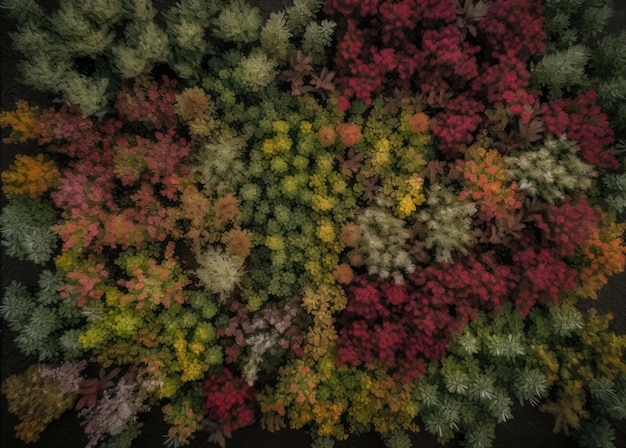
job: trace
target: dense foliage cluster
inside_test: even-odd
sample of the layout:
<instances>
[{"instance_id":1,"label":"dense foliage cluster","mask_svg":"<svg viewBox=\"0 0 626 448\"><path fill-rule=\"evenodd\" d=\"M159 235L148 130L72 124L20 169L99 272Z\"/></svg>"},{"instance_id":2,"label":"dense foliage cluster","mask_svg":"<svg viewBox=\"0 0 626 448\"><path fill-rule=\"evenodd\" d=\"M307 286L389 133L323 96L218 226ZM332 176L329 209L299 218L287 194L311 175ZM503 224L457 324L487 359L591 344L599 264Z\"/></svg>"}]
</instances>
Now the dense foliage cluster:
<instances>
[{"instance_id":1,"label":"dense foliage cluster","mask_svg":"<svg viewBox=\"0 0 626 448\"><path fill-rule=\"evenodd\" d=\"M268 431L307 427L320 447L365 431L377 431L389 447L410 447L408 432L425 429L443 443L458 436L469 447L492 447L496 424L511 420L515 402L555 415L555 430L575 436L583 447L610 447L614 420L626 418L626 338L608 330L609 316L581 309L626 262L619 215L626 207L626 175L613 143L624 110L614 101L621 93L622 36L597 37L610 13L605 2L514 0L296 0L282 10L264 11L244 0L216 1L185 0L159 11L147 0L65 0L46 8L35 0L2 2L17 24L12 40L22 57L23 82L57 96L58 108L17 102L15 110L0 112L6 143L32 144L33 153L18 155L1 177L5 204L0 214L0 238L6 254L41 267L38 282L7 284L0 305L5 335L38 363L5 379L2 390L20 422L15 435L27 442L36 441L47 424L73 406L79 413L90 447L130 447L141 429L139 414L158 404L169 427L166 444L181 447L203 432L223 447L232 431L259 421Z\"/></svg>"}]
</instances>

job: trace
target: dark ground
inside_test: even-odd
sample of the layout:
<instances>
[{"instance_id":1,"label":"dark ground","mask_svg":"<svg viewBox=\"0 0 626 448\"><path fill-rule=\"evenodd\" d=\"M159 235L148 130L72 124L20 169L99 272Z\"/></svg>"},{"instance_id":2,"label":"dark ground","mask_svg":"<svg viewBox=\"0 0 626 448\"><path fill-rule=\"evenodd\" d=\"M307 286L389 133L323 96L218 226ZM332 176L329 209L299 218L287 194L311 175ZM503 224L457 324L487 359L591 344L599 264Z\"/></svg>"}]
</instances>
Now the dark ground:
<instances>
[{"instance_id":1,"label":"dark ground","mask_svg":"<svg viewBox=\"0 0 626 448\"><path fill-rule=\"evenodd\" d=\"M552 433L553 418L528 406L514 410L515 419L498 427L494 448L520 448L537 447L566 448L577 446L564 436ZM17 423L17 419L7 411L7 404L4 396L0 396L0 448L36 447L41 448L81 448L85 446L86 440L74 413L67 413L48 427L37 444L26 444L15 439L13 428ZM49 98L20 84L15 66L18 56L12 51L8 35L11 25L3 15L0 19L0 72L1 93L0 106L3 110L15 108L15 100L24 99L40 105L49 105ZM236 431L227 446L231 448L305 448L310 446L311 440L305 431L287 430L272 434L261 430L258 425ZM610 312L614 314L613 328L620 333L626 333L626 273L614 276L599 295L599 299L592 304L603 312ZM9 329L3 328L0 337L0 380L25 369L33 360L26 358L14 347ZM156 409L143 417L143 435L133 444L134 448L162 447L167 429L160 416L160 411ZM0 270L2 291L14 278L26 284L35 284L38 275L30 265L8 258L4 253L0 253ZM381 448L385 445L374 433L335 443L337 448ZM0 171L4 171L13 161L15 154L33 152L33 145L3 145L0 151ZM626 0L614 1L617 12L610 25L615 29L626 29ZM414 446L420 448L441 447L426 431L413 436ZM616 447L626 448L626 423L617 428ZM269 8L282 0L262 0L258 3L264 8ZM193 442L192 447L209 447L204 436ZM445 446L449 448L460 446L453 442Z\"/></svg>"}]
</instances>

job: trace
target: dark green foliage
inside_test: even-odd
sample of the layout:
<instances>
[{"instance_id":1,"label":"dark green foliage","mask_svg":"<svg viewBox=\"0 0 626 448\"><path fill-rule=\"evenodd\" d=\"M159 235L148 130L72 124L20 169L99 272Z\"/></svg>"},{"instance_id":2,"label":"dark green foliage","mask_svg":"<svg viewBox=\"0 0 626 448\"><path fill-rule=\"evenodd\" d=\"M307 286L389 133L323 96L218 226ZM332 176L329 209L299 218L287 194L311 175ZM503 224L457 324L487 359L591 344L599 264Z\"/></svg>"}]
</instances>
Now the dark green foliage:
<instances>
[{"instance_id":1,"label":"dark green foliage","mask_svg":"<svg viewBox=\"0 0 626 448\"><path fill-rule=\"evenodd\" d=\"M3 0L0 4L0 9L4 9L9 14L21 22L44 16L44 12L40 5L34 0Z\"/></svg>"},{"instance_id":2,"label":"dark green foliage","mask_svg":"<svg viewBox=\"0 0 626 448\"><path fill-rule=\"evenodd\" d=\"M590 385L589 389L592 399L592 403L599 415L603 415L611 418L615 420L622 420L626 419L626 374L621 374L613 381L603 377L595 378Z\"/></svg>"},{"instance_id":3,"label":"dark green foliage","mask_svg":"<svg viewBox=\"0 0 626 448\"><path fill-rule=\"evenodd\" d=\"M623 75L626 70L626 32L615 34L608 34L606 26L612 12L610 0L546 0L545 5L545 18L544 29L547 35L545 55L531 67L532 84L547 91L549 100L568 95L573 95L591 90L598 91L598 102L609 115L613 128L624 128L626 124L626 111L623 104L626 94L626 82Z\"/></svg>"},{"instance_id":4,"label":"dark green foliage","mask_svg":"<svg viewBox=\"0 0 626 448\"><path fill-rule=\"evenodd\" d=\"M271 13L268 19L262 29L260 35L260 41L263 48L272 54L281 61L286 59L287 57L289 46L289 41L293 34L289 28L288 28L284 11L276 13Z\"/></svg>"},{"instance_id":5,"label":"dark green foliage","mask_svg":"<svg viewBox=\"0 0 626 448\"><path fill-rule=\"evenodd\" d=\"M292 5L286 8L286 18L288 27L298 34L303 32L312 18L314 18L321 8L324 3L324 0L294 0Z\"/></svg>"},{"instance_id":6,"label":"dark green foliage","mask_svg":"<svg viewBox=\"0 0 626 448\"><path fill-rule=\"evenodd\" d=\"M544 7L544 13L546 18L544 26L548 38L547 47L548 51L559 49L564 49L576 42L587 44L599 34L603 32L611 12L611 0L546 0Z\"/></svg>"},{"instance_id":7,"label":"dark green foliage","mask_svg":"<svg viewBox=\"0 0 626 448\"><path fill-rule=\"evenodd\" d=\"M491 447L495 439L495 425L491 424L485 425L475 425L469 429L466 433L465 440L465 446L472 448L486 448Z\"/></svg>"},{"instance_id":8,"label":"dark green foliage","mask_svg":"<svg viewBox=\"0 0 626 448\"><path fill-rule=\"evenodd\" d=\"M534 82L548 89L550 99L559 98L563 96L564 91L568 91L588 84L589 82L586 73L586 66L590 57L590 51L587 47L577 44L564 49L546 54L537 64L532 67L532 71Z\"/></svg>"},{"instance_id":9,"label":"dark green foliage","mask_svg":"<svg viewBox=\"0 0 626 448\"><path fill-rule=\"evenodd\" d=\"M24 61L19 65L23 75L23 82L38 89L49 91L62 96L68 102L80 105L86 114L93 114L103 109L109 98L108 94L109 79L87 75L75 66L75 62L80 59L93 60L104 53L114 40L113 26L122 16L122 1L100 0L92 2L83 2L66 0L60 2L59 8L51 13L31 5L31 13L27 14L19 12L21 2L11 2L15 7L8 8L10 12L15 12L18 23L17 32L11 35L15 48L24 55Z\"/></svg>"},{"instance_id":10,"label":"dark green foliage","mask_svg":"<svg viewBox=\"0 0 626 448\"><path fill-rule=\"evenodd\" d=\"M170 39L170 49L168 57L168 64L183 78L195 78L199 76L199 69L205 56L214 52L214 48L210 41L205 38L209 28L209 20L216 12L215 2L209 2L197 0L182 0L165 13L165 17L167 25L166 31Z\"/></svg>"},{"instance_id":11,"label":"dark green foliage","mask_svg":"<svg viewBox=\"0 0 626 448\"><path fill-rule=\"evenodd\" d=\"M23 260L30 261L36 264L42 265L49 261L57 246L57 235L50 228L56 220L56 213L51 202L46 200L38 200L16 198L12 200L3 208L0 214L0 234L2 238L1 243L5 250L7 255Z\"/></svg>"},{"instance_id":12,"label":"dark green foliage","mask_svg":"<svg viewBox=\"0 0 626 448\"><path fill-rule=\"evenodd\" d=\"M17 31L11 35L15 48L25 56L20 68L25 84L40 90L53 92L62 100L80 106L84 115L102 115L108 111L112 93L120 80L150 73L156 65L167 63L180 77L197 81L207 59L217 57L216 47L236 46L239 50L234 61L240 88L255 91L273 82L279 73L278 64L287 64L289 55L295 54L296 44L290 40L295 37L317 63L322 63L325 48L331 43L334 23L327 20L316 22L314 12L319 10L321 2L296 2L282 13L272 13L268 18L244 0L234 0L228 3L183 0L163 11L157 11L150 0L135 0L129 3L118 0L61 0L57 8L47 12L34 1L24 2L8 0L2 6L17 22Z\"/></svg>"},{"instance_id":13,"label":"dark green foliage","mask_svg":"<svg viewBox=\"0 0 626 448\"><path fill-rule=\"evenodd\" d=\"M130 14L126 17L128 21L123 36L112 46L113 62L119 71L122 78L133 78L150 71L154 65L168 61L168 36L155 22L157 12L152 6L150 1L137 2L126 9Z\"/></svg>"},{"instance_id":14,"label":"dark green foliage","mask_svg":"<svg viewBox=\"0 0 626 448\"><path fill-rule=\"evenodd\" d=\"M63 280L62 275L46 270L41 273L39 279L39 290L35 295L31 294L25 286L14 281L6 288L0 306L0 315L5 321L10 329L17 333L15 341L19 349L26 355L37 355L40 361L47 361L60 358L62 354L64 359L74 359L83 354L78 342L77 333L71 330L65 331L80 323L79 311L71 301L62 298L57 291Z\"/></svg>"},{"instance_id":15,"label":"dark green foliage","mask_svg":"<svg viewBox=\"0 0 626 448\"><path fill-rule=\"evenodd\" d=\"M622 214L626 209L626 173L620 172L615 173L608 173L601 178L603 190L602 199L608 208L618 214ZM622 150L626 149L626 142L621 141L615 146L619 149Z\"/></svg>"},{"instance_id":16,"label":"dark green foliage","mask_svg":"<svg viewBox=\"0 0 626 448\"><path fill-rule=\"evenodd\" d=\"M34 308L33 299L27 289L23 284L13 281L6 289L0 307L0 314L6 321L10 329L17 332L21 323L27 320Z\"/></svg>"},{"instance_id":17,"label":"dark green foliage","mask_svg":"<svg viewBox=\"0 0 626 448\"><path fill-rule=\"evenodd\" d=\"M396 430L384 435L383 438L385 444L387 448L412 448L412 444L409 435L404 431L400 430Z\"/></svg>"},{"instance_id":18,"label":"dark green foliage","mask_svg":"<svg viewBox=\"0 0 626 448\"><path fill-rule=\"evenodd\" d=\"M217 52L216 48L238 48L234 63L237 69L238 89L257 91L275 81L279 64L286 64L299 45L319 63L323 63L325 50L331 43L335 23L328 20L317 22L315 15L323 3L318 1L297 1L283 12L270 14L268 18L245 0L233 0L229 2L183 0L162 11L157 11L150 0L61 0L58 6L45 10L35 1L6 0L1 5L17 22L17 32L11 34L14 46L25 57L19 65L26 85L56 94L61 100L80 106L85 116L102 115L109 110L114 91L121 80L151 73L155 67L165 63L181 78L197 82L209 59L225 57Z\"/></svg>"},{"instance_id":19,"label":"dark green foliage","mask_svg":"<svg viewBox=\"0 0 626 448\"><path fill-rule=\"evenodd\" d=\"M315 437L311 446L311 448L333 448L335 443L333 438L328 436L319 436Z\"/></svg>"},{"instance_id":20,"label":"dark green foliage","mask_svg":"<svg viewBox=\"0 0 626 448\"><path fill-rule=\"evenodd\" d=\"M603 377L595 378L591 383L589 387L591 398L591 405L594 412L594 418L583 423L580 429L577 433L577 441L582 448L614 448L616 439L613 423L617 421L623 421L626 417L626 374L621 374L613 381Z\"/></svg>"},{"instance_id":21,"label":"dark green foliage","mask_svg":"<svg viewBox=\"0 0 626 448\"><path fill-rule=\"evenodd\" d=\"M534 406L539 405L539 398L545 396L547 391L547 380L545 375L540 370L531 368L525 368L517 372L514 381L514 387L516 396L521 404L528 402Z\"/></svg>"},{"instance_id":22,"label":"dark green foliage","mask_svg":"<svg viewBox=\"0 0 626 448\"><path fill-rule=\"evenodd\" d=\"M614 444L616 438L613 426L604 418L597 418L582 425L578 442L579 446L583 448L613 448L617 445Z\"/></svg>"},{"instance_id":23,"label":"dark green foliage","mask_svg":"<svg viewBox=\"0 0 626 448\"><path fill-rule=\"evenodd\" d=\"M487 314L482 313L459 334L455 336L446 356L439 362L430 366L428 374L414 388L414 398L419 404L420 411L418 418L422 427L435 436L441 444L462 434L464 446L485 448L493 446L496 424L511 420L514 400L524 405L538 406L550 397L555 385L561 388L562 383L554 383L555 377L548 378L558 365L542 351L549 345L558 352L567 353L583 340L585 331L594 331L595 324L584 320L582 313L568 303L561 307L535 308L528 317L523 317L508 304L497 311ZM619 392L625 378L622 374L613 382L590 370L593 379L588 390L593 399L586 409L593 408L595 416L607 416L610 411L615 418L622 418L624 409L624 394ZM611 433L602 423L592 430ZM587 446L612 446L608 445L582 445ZM584 439L593 439L585 435Z\"/></svg>"},{"instance_id":24,"label":"dark green foliage","mask_svg":"<svg viewBox=\"0 0 626 448\"><path fill-rule=\"evenodd\" d=\"M118 434L106 439L98 445L98 448L130 448L133 446L133 442L141 433L141 429L144 423L138 422L138 423L130 421L132 422L127 423L123 430Z\"/></svg>"},{"instance_id":25,"label":"dark green foliage","mask_svg":"<svg viewBox=\"0 0 626 448\"><path fill-rule=\"evenodd\" d=\"M336 23L329 20L323 20L320 22L310 22L306 27L302 40L302 49L305 54L315 55L324 55L325 52L325 48L330 46L332 42L333 33ZM315 62L320 62L319 56L317 57Z\"/></svg>"}]
</instances>

